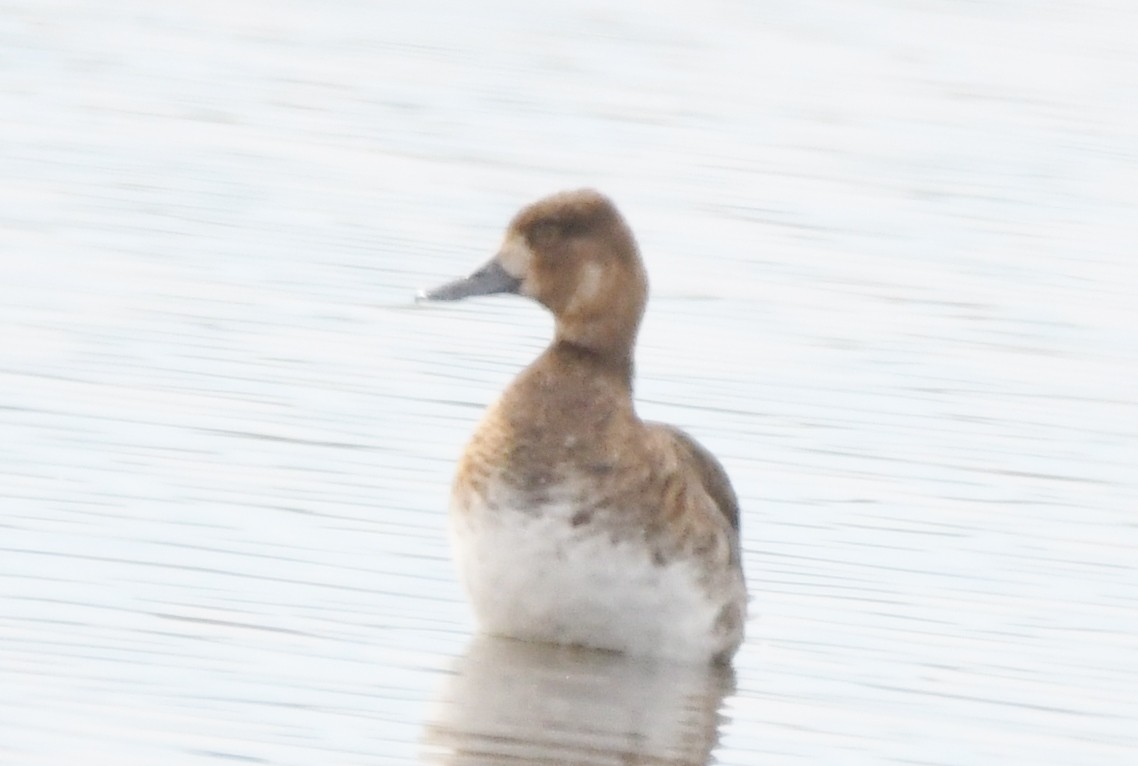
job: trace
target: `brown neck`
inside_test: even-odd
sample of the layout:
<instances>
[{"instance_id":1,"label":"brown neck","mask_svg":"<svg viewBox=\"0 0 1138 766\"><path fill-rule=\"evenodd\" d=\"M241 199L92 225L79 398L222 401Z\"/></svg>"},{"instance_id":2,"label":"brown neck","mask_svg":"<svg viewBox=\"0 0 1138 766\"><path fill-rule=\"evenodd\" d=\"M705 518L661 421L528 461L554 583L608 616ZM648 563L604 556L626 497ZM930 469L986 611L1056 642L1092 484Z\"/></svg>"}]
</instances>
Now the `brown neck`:
<instances>
[{"instance_id":1,"label":"brown neck","mask_svg":"<svg viewBox=\"0 0 1138 766\"><path fill-rule=\"evenodd\" d=\"M645 300L641 291L621 296L611 295L605 298L568 306L567 310L555 312L556 320L556 332L553 347L564 346L586 352L605 367L625 370L631 380L632 355L644 309Z\"/></svg>"},{"instance_id":2,"label":"brown neck","mask_svg":"<svg viewBox=\"0 0 1138 766\"><path fill-rule=\"evenodd\" d=\"M631 344L618 348L587 345L566 337L559 332L546 353L560 361L578 367L583 365L593 369L599 374L612 377L619 381L631 392L634 369Z\"/></svg>"}]
</instances>

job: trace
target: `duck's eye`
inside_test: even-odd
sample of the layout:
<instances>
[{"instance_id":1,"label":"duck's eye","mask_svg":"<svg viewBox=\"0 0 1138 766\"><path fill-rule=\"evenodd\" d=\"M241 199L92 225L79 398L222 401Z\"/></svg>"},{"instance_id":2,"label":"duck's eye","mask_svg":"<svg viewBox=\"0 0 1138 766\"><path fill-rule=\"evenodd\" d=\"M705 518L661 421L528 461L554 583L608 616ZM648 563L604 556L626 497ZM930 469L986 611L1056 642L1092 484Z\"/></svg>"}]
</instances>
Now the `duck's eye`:
<instances>
[{"instance_id":1,"label":"duck's eye","mask_svg":"<svg viewBox=\"0 0 1138 766\"><path fill-rule=\"evenodd\" d=\"M565 219L547 219L534 224L530 230L530 239L533 244L549 246L561 241L586 234L588 228L583 221L573 218Z\"/></svg>"},{"instance_id":2,"label":"duck's eye","mask_svg":"<svg viewBox=\"0 0 1138 766\"><path fill-rule=\"evenodd\" d=\"M541 221L533 226L531 233L532 240L540 244L546 244L554 241L562 234L559 224L553 221Z\"/></svg>"},{"instance_id":3,"label":"duck's eye","mask_svg":"<svg viewBox=\"0 0 1138 766\"><path fill-rule=\"evenodd\" d=\"M576 218L561 221L561 228L562 236L570 237L582 235L586 233L588 229L586 222Z\"/></svg>"}]
</instances>

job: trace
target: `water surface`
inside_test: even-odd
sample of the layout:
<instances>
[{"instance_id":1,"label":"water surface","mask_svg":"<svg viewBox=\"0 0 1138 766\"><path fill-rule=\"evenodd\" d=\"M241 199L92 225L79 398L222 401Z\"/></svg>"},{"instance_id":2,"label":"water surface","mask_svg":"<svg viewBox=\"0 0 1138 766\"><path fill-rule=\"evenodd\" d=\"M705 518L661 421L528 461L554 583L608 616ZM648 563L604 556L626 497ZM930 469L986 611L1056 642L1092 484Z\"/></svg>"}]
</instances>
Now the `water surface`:
<instances>
[{"instance_id":1,"label":"water surface","mask_svg":"<svg viewBox=\"0 0 1138 766\"><path fill-rule=\"evenodd\" d=\"M632 763L1123 764L1138 750L1138 396L1138 276L1134 192L1138 185L1138 72L1132 4L808 2L674 4L362 3L14 2L0 22L0 763L349 764ZM485 405L549 338L550 320L535 306L510 298L416 307L412 293L484 262L517 207L558 188L595 185L615 197L639 236L654 286L638 357L640 413L686 427L723 459L741 498L753 617L732 674L472 639L472 625L449 563L443 524L452 464Z\"/></svg>"}]
</instances>

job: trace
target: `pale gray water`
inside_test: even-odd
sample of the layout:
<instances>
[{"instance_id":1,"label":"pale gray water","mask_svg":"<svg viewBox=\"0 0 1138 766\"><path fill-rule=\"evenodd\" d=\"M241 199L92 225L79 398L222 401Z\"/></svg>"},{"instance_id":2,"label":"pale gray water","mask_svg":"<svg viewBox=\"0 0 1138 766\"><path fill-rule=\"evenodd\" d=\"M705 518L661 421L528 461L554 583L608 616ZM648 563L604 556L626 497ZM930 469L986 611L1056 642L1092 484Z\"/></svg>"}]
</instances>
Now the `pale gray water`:
<instances>
[{"instance_id":1,"label":"pale gray water","mask_svg":"<svg viewBox=\"0 0 1138 766\"><path fill-rule=\"evenodd\" d=\"M1138 309L1138 52L1138 7L1127 1L1071 4L1012 2L527 3L203 2L14 2L0 16L0 762L7 764L419 764L562 763L785 764L1127 764L1138 758ZM733 677L471 639L472 626L449 565L443 522L452 465L482 408L547 339L551 323L536 307L510 298L414 307L413 290L465 272L490 255L515 208L550 190L595 185L615 197L641 239L654 287L638 360L641 414L682 424L724 459L744 504L745 552L755 611Z\"/></svg>"}]
</instances>

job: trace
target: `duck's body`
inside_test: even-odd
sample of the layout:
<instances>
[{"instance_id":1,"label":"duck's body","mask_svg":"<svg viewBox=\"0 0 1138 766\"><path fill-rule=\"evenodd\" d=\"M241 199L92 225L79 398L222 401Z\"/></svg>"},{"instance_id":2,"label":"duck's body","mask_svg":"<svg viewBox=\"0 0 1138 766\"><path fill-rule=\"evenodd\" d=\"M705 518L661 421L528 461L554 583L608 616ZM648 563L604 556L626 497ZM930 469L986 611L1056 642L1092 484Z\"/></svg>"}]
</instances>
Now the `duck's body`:
<instances>
[{"instance_id":1,"label":"duck's body","mask_svg":"<svg viewBox=\"0 0 1138 766\"><path fill-rule=\"evenodd\" d=\"M640 421L632 403L632 349L646 297L646 278L630 232L610 202L592 190L555 195L523 210L512 223L500 256L471 277L427 294L427 298L452 299L489 292L522 292L549 307L557 318L557 337L549 348L512 383L485 416L462 457L453 488L451 531L456 560L479 622L488 633L694 661L728 660L742 640L747 595L740 560L737 504L728 479L715 458L679 429Z\"/></svg>"}]
</instances>

